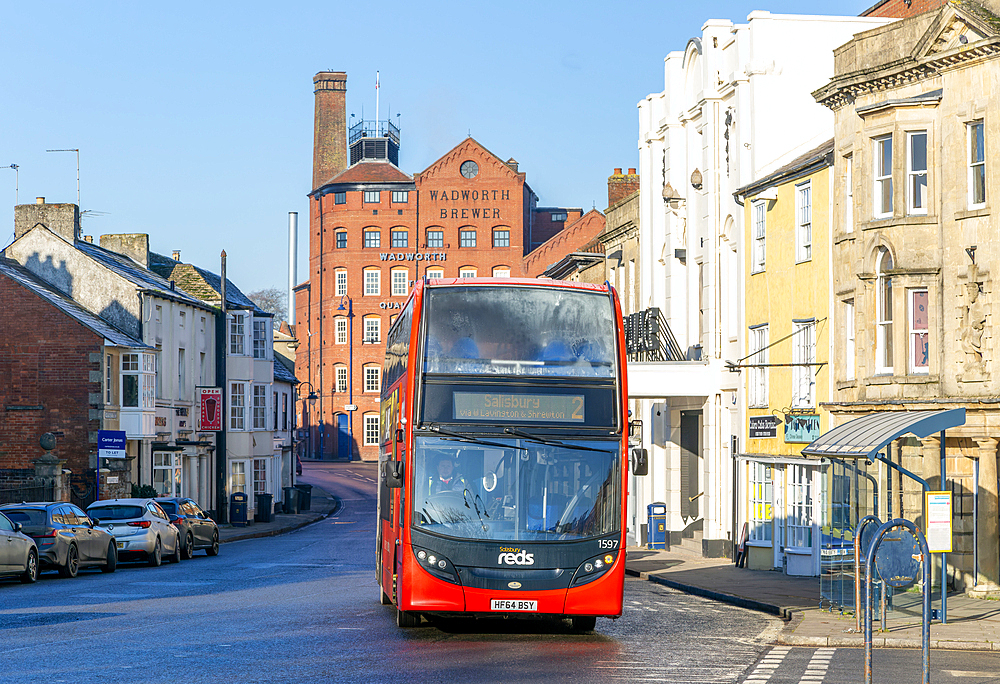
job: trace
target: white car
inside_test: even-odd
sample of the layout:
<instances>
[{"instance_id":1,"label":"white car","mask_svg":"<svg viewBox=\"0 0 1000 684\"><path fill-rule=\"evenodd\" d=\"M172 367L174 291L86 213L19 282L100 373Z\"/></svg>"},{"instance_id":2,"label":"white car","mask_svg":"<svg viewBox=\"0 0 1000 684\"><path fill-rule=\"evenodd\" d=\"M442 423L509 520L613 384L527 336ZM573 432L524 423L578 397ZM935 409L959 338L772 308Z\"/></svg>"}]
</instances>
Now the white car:
<instances>
[{"instance_id":1,"label":"white car","mask_svg":"<svg viewBox=\"0 0 1000 684\"><path fill-rule=\"evenodd\" d=\"M88 515L99 520L98 526L114 537L120 559L144 559L152 566L159 566L163 558L175 562L181 562L182 546L179 532L162 508L151 498L99 500L87 508Z\"/></svg>"}]
</instances>

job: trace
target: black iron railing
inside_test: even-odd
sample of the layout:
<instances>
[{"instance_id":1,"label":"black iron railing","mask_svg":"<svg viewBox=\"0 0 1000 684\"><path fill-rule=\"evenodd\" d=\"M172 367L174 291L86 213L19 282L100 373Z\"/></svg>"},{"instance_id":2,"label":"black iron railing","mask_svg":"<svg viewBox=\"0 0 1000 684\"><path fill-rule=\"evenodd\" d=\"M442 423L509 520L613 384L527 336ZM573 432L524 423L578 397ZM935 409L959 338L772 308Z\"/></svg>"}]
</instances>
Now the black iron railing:
<instances>
[{"instance_id":1,"label":"black iron railing","mask_svg":"<svg viewBox=\"0 0 1000 684\"><path fill-rule=\"evenodd\" d=\"M0 504L13 503L45 501L51 501L53 497L53 485L50 483L27 483L20 485L0 488Z\"/></svg>"},{"instance_id":2,"label":"black iron railing","mask_svg":"<svg viewBox=\"0 0 1000 684\"><path fill-rule=\"evenodd\" d=\"M362 138L388 138L398 145L400 141L400 135L399 128L390 120L375 121L369 120L360 120L349 128L349 145Z\"/></svg>"}]
</instances>

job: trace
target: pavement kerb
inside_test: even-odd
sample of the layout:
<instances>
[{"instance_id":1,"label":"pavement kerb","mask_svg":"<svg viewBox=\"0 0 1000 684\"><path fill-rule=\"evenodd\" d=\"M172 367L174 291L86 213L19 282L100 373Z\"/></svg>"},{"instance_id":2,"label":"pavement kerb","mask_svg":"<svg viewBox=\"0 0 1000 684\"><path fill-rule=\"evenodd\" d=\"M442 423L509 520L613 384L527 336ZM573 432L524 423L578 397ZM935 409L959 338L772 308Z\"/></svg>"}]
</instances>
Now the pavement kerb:
<instances>
[{"instance_id":1,"label":"pavement kerb","mask_svg":"<svg viewBox=\"0 0 1000 684\"><path fill-rule=\"evenodd\" d=\"M626 574L669 587L690 594L699 596L749 609L774 615L786 621L791 621L798 610L769 603L723 593L675 581L647 572L639 572L626 568Z\"/></svg>"},{"instance_id":2,"label":"pavement kerb","mask_svg":"<svg viewBox=\"0 0 1000 684\"><path fill-rule=\"evenodd\" d=\"M328 495L333 501L333 505L331 509L325 513L320 514L311 519L297 522L294 524L279 528L257 532L250 532L230 537L224 540L220 539L220 544L257 538L261 538L278 536L301 528L327 518L337 512L340 508L341 503L334 495Z\"/></svg>"},{"instance_id":3,"label":"pavement kerb","mask_svg":"<svg viewBox=\"0 0 1000 684\"><path fill-rule=\"evenodd\" d=\"M769 603L723 593L675 581L647 572L640 572L626 568L625 574L669 587L690 594L752 610L777 616L786 621L786 625L776 640L776 643L792 646L864 648L865 644L863 635L845 636L800 636L792 633L804 619L804 612L798 608L782 607ZM928 643L931 649L975 651L1000 651L1000 643L933 639ZM887 637L873 634L872 642L873 648L895 648L922 649L921 639Z\"/></svg>"}]
</instances>

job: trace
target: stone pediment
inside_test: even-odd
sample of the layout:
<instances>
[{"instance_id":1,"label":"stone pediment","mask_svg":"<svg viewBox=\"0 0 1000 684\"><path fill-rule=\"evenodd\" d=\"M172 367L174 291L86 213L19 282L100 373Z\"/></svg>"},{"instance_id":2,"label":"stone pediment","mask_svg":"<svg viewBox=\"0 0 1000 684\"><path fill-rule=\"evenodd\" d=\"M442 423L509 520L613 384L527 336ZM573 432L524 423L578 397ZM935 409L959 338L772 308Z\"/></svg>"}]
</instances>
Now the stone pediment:
<instances>
[{"instance_id":1,"label":"stone pediment","mask_svg":"<svg viewBox=\"0 0 1000 684\"><path fill-rule=\"evenodd\" d=\"M507 177L514 181L523 175L513 170L510 166L471 137L468 137L428 167L418 175L421 181L444 179L451 181L458 177L460 165L467 160L475 161L480 167L479 174L488 170L487 177Z\"/></svg>"},{"instance_id":2,"label":"stone pediment","mask_svg":"<svg viewBox=\"0 0 1000 684\"><path fill-rule=\"evenodd\" d=\"M835 51L836 73L829 83L811 93L818 102L833 109L853 103L857 97L934 77L944 69L969 61L1000 55L1000 17L983 4L994 0L954 0L938 10L888 24L856 35L854 39Z\"/></svg>"},{"instance_id":3,"label":"stone pediment","mask_svg":"<svg viewBox=\"0 0 1000 684\"><path fill-rule=\"evenodd\" d=\"M914 47L912 55L914 59L919 60L954 51L998 34L997 30L979 16L958 8L947 7Z\"/></svg>"}]
</instances>

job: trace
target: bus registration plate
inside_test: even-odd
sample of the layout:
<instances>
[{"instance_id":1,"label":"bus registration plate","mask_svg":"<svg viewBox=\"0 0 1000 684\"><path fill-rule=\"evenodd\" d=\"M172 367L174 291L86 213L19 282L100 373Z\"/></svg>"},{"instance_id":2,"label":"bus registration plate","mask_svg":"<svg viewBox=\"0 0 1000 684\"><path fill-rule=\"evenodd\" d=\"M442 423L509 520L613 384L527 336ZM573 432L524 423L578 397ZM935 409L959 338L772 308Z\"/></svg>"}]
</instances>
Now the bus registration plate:
<instances>
[{"instance_id":1,"label":"bus registration plate","mask_svg":"<svg viewBox=\"0 0 1000 684\"><path fill-rule=\"evenodd\" d=\"M537 611L537 600L519 600L491 599L491 610L496 611L515 611L530 612Z\"/></svg>"}]
</instances>

